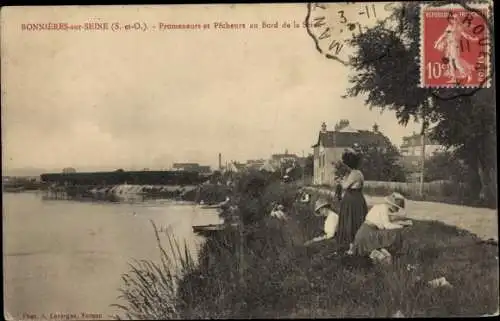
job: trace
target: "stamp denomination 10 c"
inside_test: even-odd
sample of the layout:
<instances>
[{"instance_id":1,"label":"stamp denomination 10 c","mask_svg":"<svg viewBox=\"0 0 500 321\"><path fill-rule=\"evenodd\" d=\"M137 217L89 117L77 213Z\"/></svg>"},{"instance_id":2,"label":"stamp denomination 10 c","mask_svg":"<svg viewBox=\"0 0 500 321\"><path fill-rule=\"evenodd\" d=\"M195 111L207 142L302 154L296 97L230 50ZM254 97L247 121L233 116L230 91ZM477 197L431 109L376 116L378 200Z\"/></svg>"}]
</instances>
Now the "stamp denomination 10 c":
<instances>
[{"instance_id":1,"label":"stamp denomination 10 c","mask_svg":"<svg viewBox=\"0 0 500 321\"><path fill-rule=\"evenodd\" d=\"M486 20L489 16L490 10L487 5L471 5L472 11L460 5L448 5L442 6L422 5L420 15L421 26L420 33L420 87L424 88L449 87L490 87L490 31Z\"/></svg>"}]
</instances>

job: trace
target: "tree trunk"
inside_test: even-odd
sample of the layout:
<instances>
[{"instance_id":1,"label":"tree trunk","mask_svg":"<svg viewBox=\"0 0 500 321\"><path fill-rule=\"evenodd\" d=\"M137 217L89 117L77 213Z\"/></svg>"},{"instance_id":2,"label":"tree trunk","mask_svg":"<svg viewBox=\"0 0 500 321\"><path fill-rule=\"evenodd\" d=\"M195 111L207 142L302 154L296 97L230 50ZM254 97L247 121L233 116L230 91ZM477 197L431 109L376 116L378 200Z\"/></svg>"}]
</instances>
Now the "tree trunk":
<instances>
[{"instance_id":1,"label":"tree trunk","mask_svg":"<svg viewBox=\"0 0 500 321\"><path fill-rule=\"evenodd\" d=\"M496 135L491 132L487 132L484 136L479 145L480 147L478 153L478 170L481 181L481 192L480 194L481 200L485 201L489 204L496 204L497 193L496 176L497 161L496 144Z\"/></svg>"},{"instance_id":2,"label":"tree trunk","mask_svg":"<svg viewBox=\"0 0 500 321\"><path fill-rule=\"evenodd\" d=\"M468 194L471 200L475 200L480 199L481 192L482 188L482 182L479 168L478 159L472 152L468 154L472 156L465 159L469 172L469 176L467 180L469 187L469 192Z\"/></svg>"},{"instance_id":3,"label":"tree trunk","mask_svg":"<svg viewBox=\"0 0 500 321\"><path fill-rule=\"evenodd\" d=\"M496 204L497 193L496 176L496 166L492 167L493 166L488 166L487 162L483 160L479 156L478 163L478 172L481 184L481 188L479 196L482 201L486 201L489 204Z\"/></svg>"}]
</instances>

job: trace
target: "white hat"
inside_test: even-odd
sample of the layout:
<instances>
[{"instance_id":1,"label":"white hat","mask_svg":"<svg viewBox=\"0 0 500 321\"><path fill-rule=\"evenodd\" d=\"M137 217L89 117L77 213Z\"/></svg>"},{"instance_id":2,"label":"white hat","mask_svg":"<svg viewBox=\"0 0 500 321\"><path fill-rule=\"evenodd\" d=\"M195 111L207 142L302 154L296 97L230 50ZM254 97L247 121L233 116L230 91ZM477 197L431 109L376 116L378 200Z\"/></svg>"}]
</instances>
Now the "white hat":
<instances>
[{"instance_id":1,"label":"white hat","mask_svg":"<svg viewBox=\"0 0 500 321\"><path fill-rule=\"evenodd\" d=\"M316 201L315 206L314 212L316 213L322 208L326 206L330 206L330 203L325 199L321 198Z\"/></svg>"},{"instance_id":2,"label":"white hat","mask_svg":"<svg viewBox=\"0 0 500 321\"><path fill-rule=\"evenodd\" d=\"M405 207L405 202L406 200L404 196L399 193L398 193L395 192L390 195L384 198L384 201L388 204L396 207L399 209L404 209Z\"/></svg>"}]
</instances>

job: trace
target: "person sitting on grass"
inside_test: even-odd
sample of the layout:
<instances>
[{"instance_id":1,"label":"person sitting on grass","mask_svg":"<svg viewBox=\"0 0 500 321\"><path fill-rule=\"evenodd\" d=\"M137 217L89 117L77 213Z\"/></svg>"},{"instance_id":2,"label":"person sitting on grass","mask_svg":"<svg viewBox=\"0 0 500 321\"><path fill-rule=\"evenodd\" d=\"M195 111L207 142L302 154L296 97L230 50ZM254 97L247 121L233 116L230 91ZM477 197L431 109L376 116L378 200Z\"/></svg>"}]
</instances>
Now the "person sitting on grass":
<instances>
[{"instance_id":1,"label":"person sitting on grass","mask_svg":"<svg viewBox=\"0 0 500 321\"><path fill-rule=\"evenodd\" d=\"M287 218L286 214L284 212L284 206L280 204L275 204L270 214L271 217L276 218L282 220L286 220Z\"/></svg>"},{"instance_id":2,"label":"person sitting on grass","mask_svg":"<svg viewBox=\"0 0 500 321\"><path fill-rule=\"evenodd\" d=\"M309 203L310 201L310 195L302 186L298 191L296 199L301 203Z\"/></svg>"},{"instance_id":3,"label":"person sitting on grass","mask_svg":"<svg viewBox=\"0 0 500 321\"><path fill-rule=\"evenodd\" d=\"M384 203L374 205L368 213L362 225L355 235L353 246L353 251L355 255L364 256L369 256L373 250L382 250L386 253L386 249L399 250L402 244L401 234L399 230L405 226L411 226L413 222L410 220L405 220L405 197L398 193L394 193L384 198Z\"/></svg>"},{"instance_id":4,"label":"person sitting on grass","mask_svg":"<svg viewBox=\"0 0 500 321\"><path fill-rule=\"evenodd\" d=\"M316 237L304 243L306 247L313 243L333 238L335 235L339 218L337 213L334 212L330 203L325 199L321 198L316 201L314 213L318 216L322 216L326 218L324 224L324 235Z\"/></svg>"}]
</instances>

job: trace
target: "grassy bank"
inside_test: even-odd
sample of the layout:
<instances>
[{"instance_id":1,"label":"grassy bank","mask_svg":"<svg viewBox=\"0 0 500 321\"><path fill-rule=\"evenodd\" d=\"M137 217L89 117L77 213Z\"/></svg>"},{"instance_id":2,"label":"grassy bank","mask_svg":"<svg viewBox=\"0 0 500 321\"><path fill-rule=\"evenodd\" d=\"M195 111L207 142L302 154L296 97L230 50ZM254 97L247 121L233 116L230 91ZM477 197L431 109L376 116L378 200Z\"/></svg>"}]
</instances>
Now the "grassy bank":
<instances>
[{"instance_id":1,"label":"grassy bank","mask_svg":"<svg viewBox=\"0 0 500 321\"><path fill-rule=\"evenodd\" d=\"M208 239L200 250L199 259L194 261L180 246L170 246L170 251L176 253L176 262L164 258L168 255L162 251L163 263L156 266L151 262L136 263L124 279L122 303L123 317L140 319L191 318L249 318L384 317L388 317L399 311L406 317L469 316L495 312L498 308L498 246L486 243L468 232L436 222L414 222L414 226L403 230L404 247L391 266L375 266L367 259L338 256L335 241L328 241L305 248L302 243L320 233L322 220L312 214L312 204L306 205L295 202L296 187L259 179L248 179L236 188L235 198L245 220L245 232L241 239L236 231L230 230ZM266 215L275 200L284 204L290 217L287 222L277 222ZM445 277L454 287L432 288L426 282L439 277Z\"/></svg>"}]
</instances>

